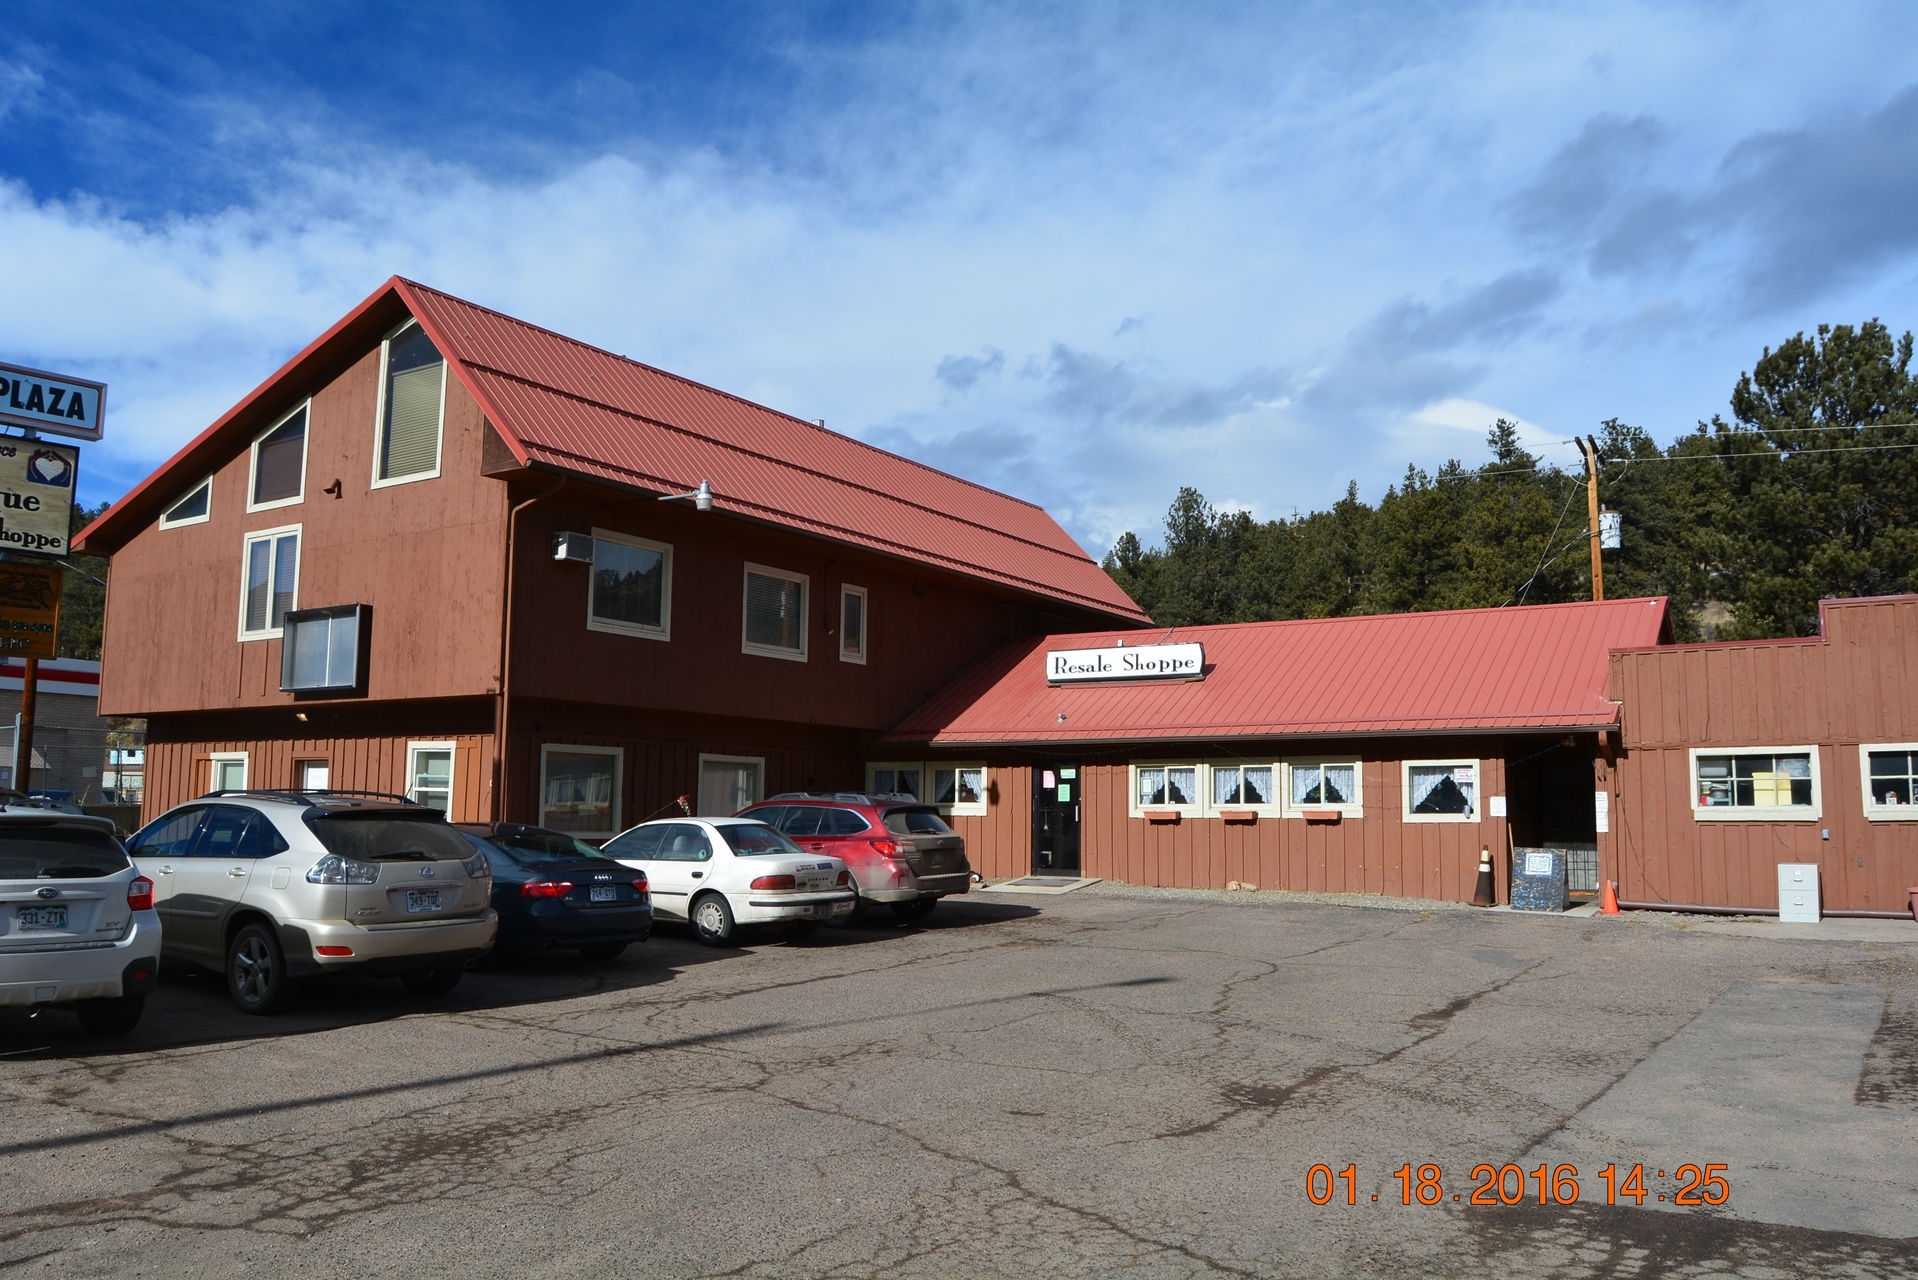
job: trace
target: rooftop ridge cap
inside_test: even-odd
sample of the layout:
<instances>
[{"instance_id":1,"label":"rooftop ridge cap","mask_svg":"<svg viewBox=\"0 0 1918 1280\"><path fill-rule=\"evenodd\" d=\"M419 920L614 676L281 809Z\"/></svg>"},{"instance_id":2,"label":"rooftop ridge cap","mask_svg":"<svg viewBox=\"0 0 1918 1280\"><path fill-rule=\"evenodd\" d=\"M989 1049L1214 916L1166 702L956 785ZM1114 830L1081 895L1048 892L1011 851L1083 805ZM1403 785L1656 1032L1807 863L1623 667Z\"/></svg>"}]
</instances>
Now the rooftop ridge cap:
<instances>
[{"instance_id":1,"label":"rooftop ridge cap","mask_svg":"<svg viewBox=\"0 0 1918 1280\"><path fill-rule=\"evenodd\" d=\"M879 447L849 435L820 426L814 422L685 376L594 345L408 278L398 277L411 287L477 310L617 361L628 363L674 381L777 416L813 432L830 435L859 447L973 489L1002 498L1050 517L1043 506ZM542 383L534 383L556 392L561 390Z\"/></svg>"}]
</instances>

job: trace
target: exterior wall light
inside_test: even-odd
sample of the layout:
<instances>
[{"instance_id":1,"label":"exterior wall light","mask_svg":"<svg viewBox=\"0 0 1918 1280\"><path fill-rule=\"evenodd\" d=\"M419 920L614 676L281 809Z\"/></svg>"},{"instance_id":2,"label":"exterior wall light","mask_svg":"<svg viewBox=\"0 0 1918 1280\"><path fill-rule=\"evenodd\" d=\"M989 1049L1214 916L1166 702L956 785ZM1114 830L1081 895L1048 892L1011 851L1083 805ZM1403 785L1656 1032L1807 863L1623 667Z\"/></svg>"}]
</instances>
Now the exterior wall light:
<instances>
[{"instance_id":1,"label":"exterior wall light","mask_svg":"<svg viewBox=\"0 0 1918 1280\"><path fill-rule=\"evenodd\" d=\"M659 498L660 501L668 501L692 499L697 510L703 512L713 509L714 499L709 481L702 479L696 489L685 493L664 495Z\"/></svg>"}]
</instances>

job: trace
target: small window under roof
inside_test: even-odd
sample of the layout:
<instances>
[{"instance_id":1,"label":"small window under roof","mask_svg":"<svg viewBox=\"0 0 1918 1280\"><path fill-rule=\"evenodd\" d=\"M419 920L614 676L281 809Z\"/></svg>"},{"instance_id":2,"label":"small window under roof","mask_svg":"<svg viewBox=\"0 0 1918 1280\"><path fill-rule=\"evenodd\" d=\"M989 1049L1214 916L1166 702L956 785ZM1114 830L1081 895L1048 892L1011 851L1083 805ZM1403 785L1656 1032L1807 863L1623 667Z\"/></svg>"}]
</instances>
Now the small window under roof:
<instances>
[{"instance_id":1,"label":"small window under roof","mask_svg":"<svg viewBox=\"0 0 1918 1280\"><path fill-rule=\"evenodd\" d=\"M159 522L161 529L206 522L210 517L212 478L208 476L163 512Z\"/></svg>"},{"instance_id":2,"label":"small window under roof","mask_svg":"<svg viewBox=\"0 0 1918 1280\"><path fill-rule=\"evenodd\" d=\"M304 405L259 440L255 447L251 504L256 507L296 500L302 496L308 411Z\"/></svg>"}]
</instances>

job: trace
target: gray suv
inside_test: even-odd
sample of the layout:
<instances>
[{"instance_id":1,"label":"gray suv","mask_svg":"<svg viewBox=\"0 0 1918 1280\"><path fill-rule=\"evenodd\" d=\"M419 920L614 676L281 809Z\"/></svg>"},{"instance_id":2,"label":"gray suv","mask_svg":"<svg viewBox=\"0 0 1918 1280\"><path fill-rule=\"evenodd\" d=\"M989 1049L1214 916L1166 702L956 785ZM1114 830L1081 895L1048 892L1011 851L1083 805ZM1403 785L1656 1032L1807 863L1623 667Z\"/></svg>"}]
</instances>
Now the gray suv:
<instances>
[{"instance_id":1,"label":"gray suv","mask_svg":"<svg viewBox=\"0 0 1918 1280\"><path fill-rule=\"evenodd\" d=\"M455 987L467 962L485 953L494 941L499 919L490 905L491 873L486 859L436 810L398 797L344 792L222 791L179 806L144 827L127 845L141 872L153 880L155 903L163 928L162 959L223 971L233 1002L243 1011L262 1015L288 1006L302 978L327 972L397 977L413 992L435 996Z\"/></svg>"}]
</instances>

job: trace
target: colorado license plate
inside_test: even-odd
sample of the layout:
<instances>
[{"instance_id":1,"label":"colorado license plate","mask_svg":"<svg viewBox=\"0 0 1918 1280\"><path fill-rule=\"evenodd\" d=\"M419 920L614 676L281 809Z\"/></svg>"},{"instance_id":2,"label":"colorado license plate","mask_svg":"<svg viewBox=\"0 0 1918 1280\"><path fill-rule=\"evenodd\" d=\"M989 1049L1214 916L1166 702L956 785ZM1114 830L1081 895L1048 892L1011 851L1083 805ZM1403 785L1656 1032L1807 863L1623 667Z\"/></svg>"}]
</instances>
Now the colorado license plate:
<instances>
[{"instance_id":1,"label":"colorado license plate","mask_svg":"<svg viewBox=\"0 0 1918 1280\"><path fill-rule=\"evenodd\" d=\"M406 910L411 913L442 910L442 891L437 889L429 890L409 890L406 894Z\"/></svg>"},{"instance_id":2,"label":"colorado license plate","mask_svg":"<svg viewBox=\"0 0 1918 1280\"><path fill-rule=\"evenodd\" d=\"M21 930L37 930L66 929L68 921L67 907L63 905L48 906L16 906L16 923Z\"/></svg>"},{"instance_id":3,"label":"colorado license plate","mask_svg":"<svg viewBox=\"0 0 1918 1280\"><path fill-rule=\"evenodd\" d=\"M851 912L853 905L852 901L840 901L831 904L831 911L833 915L842 914Z\"/></svg>"},{"instance_id":4,"label":"colorado license plate","mask_svg":"<svg viewBox=\"0 0 1918 1280\"><path fill-rule=\"evenodd\" d=\"M589 900L593 902L611 902L617 900L617 889L612 886L592 886L589 890Z\"/></svg>"}]
</instances>

